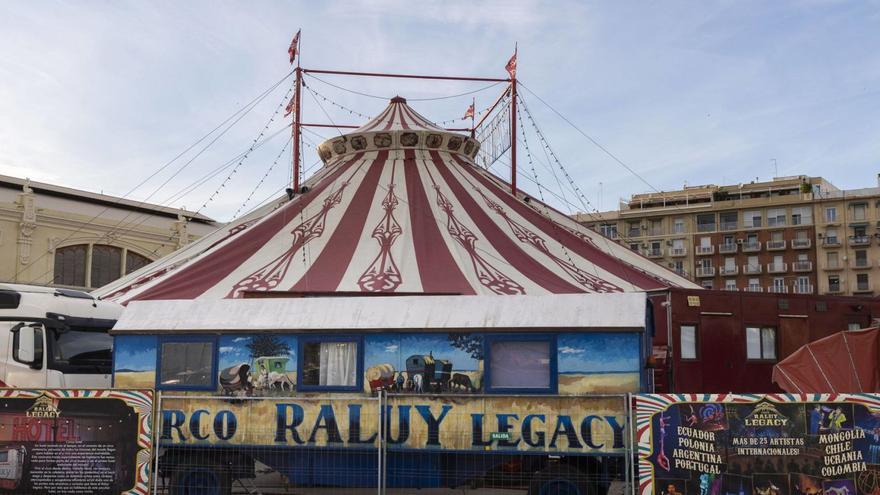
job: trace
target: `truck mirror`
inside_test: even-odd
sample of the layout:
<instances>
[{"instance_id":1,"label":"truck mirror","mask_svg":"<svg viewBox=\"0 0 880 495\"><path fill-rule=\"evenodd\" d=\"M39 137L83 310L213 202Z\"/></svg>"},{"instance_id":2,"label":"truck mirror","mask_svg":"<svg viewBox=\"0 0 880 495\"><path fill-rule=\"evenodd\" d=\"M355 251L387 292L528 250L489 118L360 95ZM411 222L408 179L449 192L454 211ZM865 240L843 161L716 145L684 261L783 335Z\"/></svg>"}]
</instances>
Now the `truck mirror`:
<instances>
[{"instance_id":1,"label":"truck mirror","mask_svg":"<svg viewBox=\"0 0 880 495\"><path fill-rule=\"evenodd\" d=\"M22 326L16 330L15 347L15 359L21 362L33 366L43 363L37 363L37 343L38 333L36 328L31 326ZM38 357L42 360L42 356Z\"/></svg>"}]
</instances>

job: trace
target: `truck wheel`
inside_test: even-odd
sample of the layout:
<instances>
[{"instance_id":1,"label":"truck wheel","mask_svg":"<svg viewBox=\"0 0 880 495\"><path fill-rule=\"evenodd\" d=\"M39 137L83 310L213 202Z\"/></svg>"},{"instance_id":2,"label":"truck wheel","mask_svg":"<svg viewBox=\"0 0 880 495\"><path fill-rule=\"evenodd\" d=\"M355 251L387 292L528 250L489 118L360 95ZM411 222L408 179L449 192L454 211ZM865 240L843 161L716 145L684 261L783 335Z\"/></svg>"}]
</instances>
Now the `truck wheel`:
<instances>
[{"instance_id":1,"label":"truck wheel","mask_svg":"<svg viewBox=\"0 0 880 495\"><path fill-rule=\"evenodd\" d=\"M574 467L565 465L552 465L546 467L534 475L530 483L529 488L528 495L595 495L594 491L586 479L586 475Z\"/></svg>"},{"instance_id":2,"label":"truck wheel","mask_svg":"<svg viewBox=\"0 0 880 495\"><path fill-rule=\"evenodd\" d=\"M231 480L228 473L224 473L221 469L206 466L175 470L171 477L169 492L173 495L231 495Z\"/></svg>"}]
</instances>

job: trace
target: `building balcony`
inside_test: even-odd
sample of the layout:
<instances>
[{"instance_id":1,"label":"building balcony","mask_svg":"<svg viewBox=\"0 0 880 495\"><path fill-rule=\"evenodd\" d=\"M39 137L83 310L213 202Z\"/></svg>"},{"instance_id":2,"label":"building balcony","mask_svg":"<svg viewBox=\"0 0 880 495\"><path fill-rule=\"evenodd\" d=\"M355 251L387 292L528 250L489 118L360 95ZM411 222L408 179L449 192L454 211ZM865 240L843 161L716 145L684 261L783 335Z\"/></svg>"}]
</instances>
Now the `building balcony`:
<instances>
[{"instance_id":1,"label":"building balcony","mask_svg":"<svg viewBox=\"0 0 880 495\"><path fill-rule=\"evenodd\" d=\"M772 285L767 287L767 292L770 293L780 293L785 294L789 292L789 288L787 286L783 285Z\"/></svg>"},{"instance_id":2,"label":"building balcony","mask_svg":"<svg viewBox=\"0 0 880 495\"><path fill-rule=\"evenodd\" d=\"M641 229L629 229L627 233L627 237L631 238L643 236L642 235Z\"/></svg>"},{"instance_id":3,"label":"building balcony","mask_svg":"<svg viewBox=\"0 0 880 495\"><path fill-rule=\"evenodd\" d=\"M851 268L858 270L868 269L872 268L872 264L866 259L856 259L852 261Z\"/></svg>"},{"instance_id":4,"label":"building balcony","mask_svg":"<svg viewBox=\"0 0 880 495\"><path fill-rule=\"evenodd\" d=\"M785 250L787 244L785 240L771 240L766 242L766 249L769 251L774 251Z\"/></svg>"},{"instance_id":5,"label":"building balcony","mask_svg":"<svg viewBox=\"0 0 880 495\"><path fill-rule=\"evenodd\" d=\"M734 231L738 229L738 223L736 222L721 222L720 225L720 230L723 231Z\"/></svg>"},{"instance_id":6,"label":"building balcony","mask_svg":"<svg viewBox=\"0 0 880 495\"><path fill-rule=\"evenodd\" d=\"M696 246L695 249L695 253L698 255L710 255L714 254L714 246L709 245L711 246Z\"/></svg>"},{"instance_id":7,"label":"building balcony","mask_svg":"<svg viewBox=\"0 0 880 495\"><path fill-rule=\"evenodd\" d=\"M843 268L843 264L839 262L833 262L835 263L830 263L824 267L824 270L829 271L833 271L842 270Z\"/></svg>"},{"instance_id":8,"label":"building balcony","mask_svg":"<svg viewBox=\"0 0 880 495\"><path fill-rule=\"evenodd\" d=\"M793 284L792 287L792 293L797 294L814 294L814 289L813 285Z\"/></svg>"},{"instance_id":9,"label":"building balcony","mask_svg":"<svg viewBox=\"0 0 880 495\"><path fill-rule=\"evenodd\" d=\"M797 261L792 264L792 270L795 272L809 272L813 270L813 265L812 261Z\"/></svg>"},{"instance_id":10,"label":"building balcony","mask_svg":"<svg viewBox=\"0 0 880 495\"><path fill-rule=\"evenodd\" d=\"M822 246L828 248L833 248L840 247L841 245L840 240L836 237L825 237L822 241Z\"/></svg>"},{"instance_id":11,"label":"building balcony","mask_svg":"<svg viewBox=\"0 0 880 495\"><path fill-rule=\"evenodd\" d=\"M661 249L650 249L646 251L646 257L651 258L659 258L663 257L663 250Z\"/></svg>"},{"instance_id":12,"label":"building balcony","mask_svg":"<svg viewBox=\"0 0 880 495\"><path fill-rule=\"evenodd\" d=\"M854 246L865 246L870 245L871 237L864 235L857 235L859 236L854 235L849 237L849 245Z\"/></svg>"},{"instance_id":13,"label":"building balcony","mask_svg":"<svg viewBox=\"0 0 880 495\"><path fill-rule=\"evenodd\" d=\"M807 249L811 247L811 239L792 239L791 244L792 249Z\"/></svg>"},{"instance_id":14,"label":"building balcony","mask_svg":"<svg viewBox=\"0 0 880 495\"><path fill-rule=\"evenodd\" d=\"M742 252L746 253L751 252L757 252L761 250L761 241L747 241L742 244Z\"/></svg>"},{"instance_id":15,"label":"building balcony","mask_svg":"<svg viewBox=\"0 0 880 495\"><path fill-rule=\"evenodd\" d=\"M687 255L687 251L686 248L681 247L683 248L671 248L670 251L670 256L673 257L683 257Z\"/></svg>"},{"instance_id":16,"label":"building balcony","mask_svg":"<svg viewBox=\"0 0 880 495\"><path fill-rule=\"evenodd\" d=\"M751 284L749 285L743 289L746 292L755 292L759 293L763 292L763 288L759 285L753 285Z\"/></svg>"},{"instance_id":17,"label":"building balcony","mask_svg":"<svg viewBox=\"0 0 880 495\"><path fill-rule=\"evenodd\" d=\"M723 267L719 267L719 274L722 276L726 276L737 275L739 270L737 266L733 266L729 267L721 266Z\"/></svg>"},{"instance_id":18,"label":"building balcony","mask_svg":"<svg viewBox=\"0 0 880 495\"><path fill-rule=\"evenodd\" d=\"M707 277L714 277L716 272L715 266L708 266L710 267L702 266L698 266L696 269L696 277L704 278Z\"/></svg>"},{"instance_id":19,"label":"building balcony","mask_svg":"<svg viewBox=\"0 0 880 495\"><path fill-rule=\"evenodd\" d=\"M682 269L680 270L672 270L676 273L681 276L686 278L690 278L690 275L686 270Z\"/></svg>"},{"instance_id":20,"label":"building balcony","mask_svg":"<svg viewBox=\"0 0 880 495\"><path fill-rule=\"evenodd\" d=\"M758 264L754 265L747 264L742 266L743 274L753 275L762 273L762 265Z\"/></svg>"},{"instance_id":21,"label":"building balcony","mask_svg":"<svg viewBox=\"0 0 880 495\"><path fill-rule=\"evenodd\" d=\"M718 245L718 252L721 254L732 254L736 253L738 249L738 245L735 243L723 243Z\"/></svg>"},{"instance_id":22,"label":"building balcony","mask_svg":"<svg viewBox=\"0 0 880 495\"><path fill-rule=\"evenodd\" d=\"M739 291L739 288L735 286L726 286L722 288L722 290L729 291Z\"/></svg>"},{"instance_id":23,"label":"building balcony","mask_svg":"<svg viewBox=\"0 0 880 495\"><path fill-rule=\"evenodd\" d=\"M787 263L768 263L767 266L767 273L773 274L784 273L788 271Z\"/></svg>"}]
</instances>

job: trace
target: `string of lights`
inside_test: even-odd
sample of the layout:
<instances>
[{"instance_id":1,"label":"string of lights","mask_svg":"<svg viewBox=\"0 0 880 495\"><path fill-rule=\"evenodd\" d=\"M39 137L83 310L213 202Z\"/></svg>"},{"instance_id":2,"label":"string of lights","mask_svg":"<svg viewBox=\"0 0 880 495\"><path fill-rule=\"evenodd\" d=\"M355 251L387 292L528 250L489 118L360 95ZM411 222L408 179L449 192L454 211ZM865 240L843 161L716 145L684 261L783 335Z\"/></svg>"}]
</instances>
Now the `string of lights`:
<instances>
[{"instance_id":1,"label":"string of lights","mask_svg":"<svg viewBox=\"0 0 880 495\"><path fill-rule=\"evenodd\" d=\"M243 202L234 213L232 216L233 219L238 218L239 213L243 210L253 197L256 192L258 191L277 164L286 151L288 147L293 141L292 135L286 142L279 153L275 158L273 162L260 179L255 187L251 191Z\"/></svg>"}]
</instances>

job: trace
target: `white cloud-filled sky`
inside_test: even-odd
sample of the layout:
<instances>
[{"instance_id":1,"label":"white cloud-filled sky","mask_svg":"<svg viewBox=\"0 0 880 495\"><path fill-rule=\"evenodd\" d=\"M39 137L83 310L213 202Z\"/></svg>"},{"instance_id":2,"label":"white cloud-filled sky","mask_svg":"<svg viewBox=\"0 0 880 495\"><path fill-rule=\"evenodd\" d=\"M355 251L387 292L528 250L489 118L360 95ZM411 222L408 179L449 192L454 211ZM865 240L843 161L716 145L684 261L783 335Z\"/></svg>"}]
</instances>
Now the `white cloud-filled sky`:
<instances>
[{"instance_id":1,"label":"white cloud-filled sky","mask_svg":"<svg viewBox=\"0 0 880 495\"><path fill-rule=\"evenodd\" d=\"M880 161L880 8L878 1L760 1L694 2L489 1L203 2L19 1L0 3L0 173L118 195L126 193L289 72L286 48L297 29L303 28L302 65L309 68L505 77L503 67L518 41L520 81L642 176L648 185L620 166L526 91L522 96L559 158L592 206L615 209L617 198L652 189L667 190L689 184L745 182L774 176L774 159L780 175L820 174L844 189L875 185ZM200 155L195 155L215 134L130 194L135 199L199 209L218 188L282 101L291 84L285 82ZM248 203L241 207L281 151L288 133L282 132L249 156L202 211L223 221L283 189L289 176L290 150L286 150ZM462 116L472 96L415 102L484 88L487 84L331 77L323 80L370 95L406 95L415 109L437 122ZM375 116L387 102L349 93L307 78L309 86L340 105ZM520 171L558 193L560 189L534 134L526 134L533 154L534 174L523 151L519 154ZM365 121L337 107L303 93L304 120L359 124ZM585 208L569 189L564 199L545 197L566 212ZM502 89L498 86L475 93L478 108L488 106ZM271 135L285 123L276 117L264 135ZM306 147L306 167L316 161L314 150ZM536 195L536 187L523 177L519 185ZM317 133L328 138L333 132L322 128ZM230 160L232 166L210 176ZM312 143L322 139L306 133Z\"/></svg>"}]
</instances>

